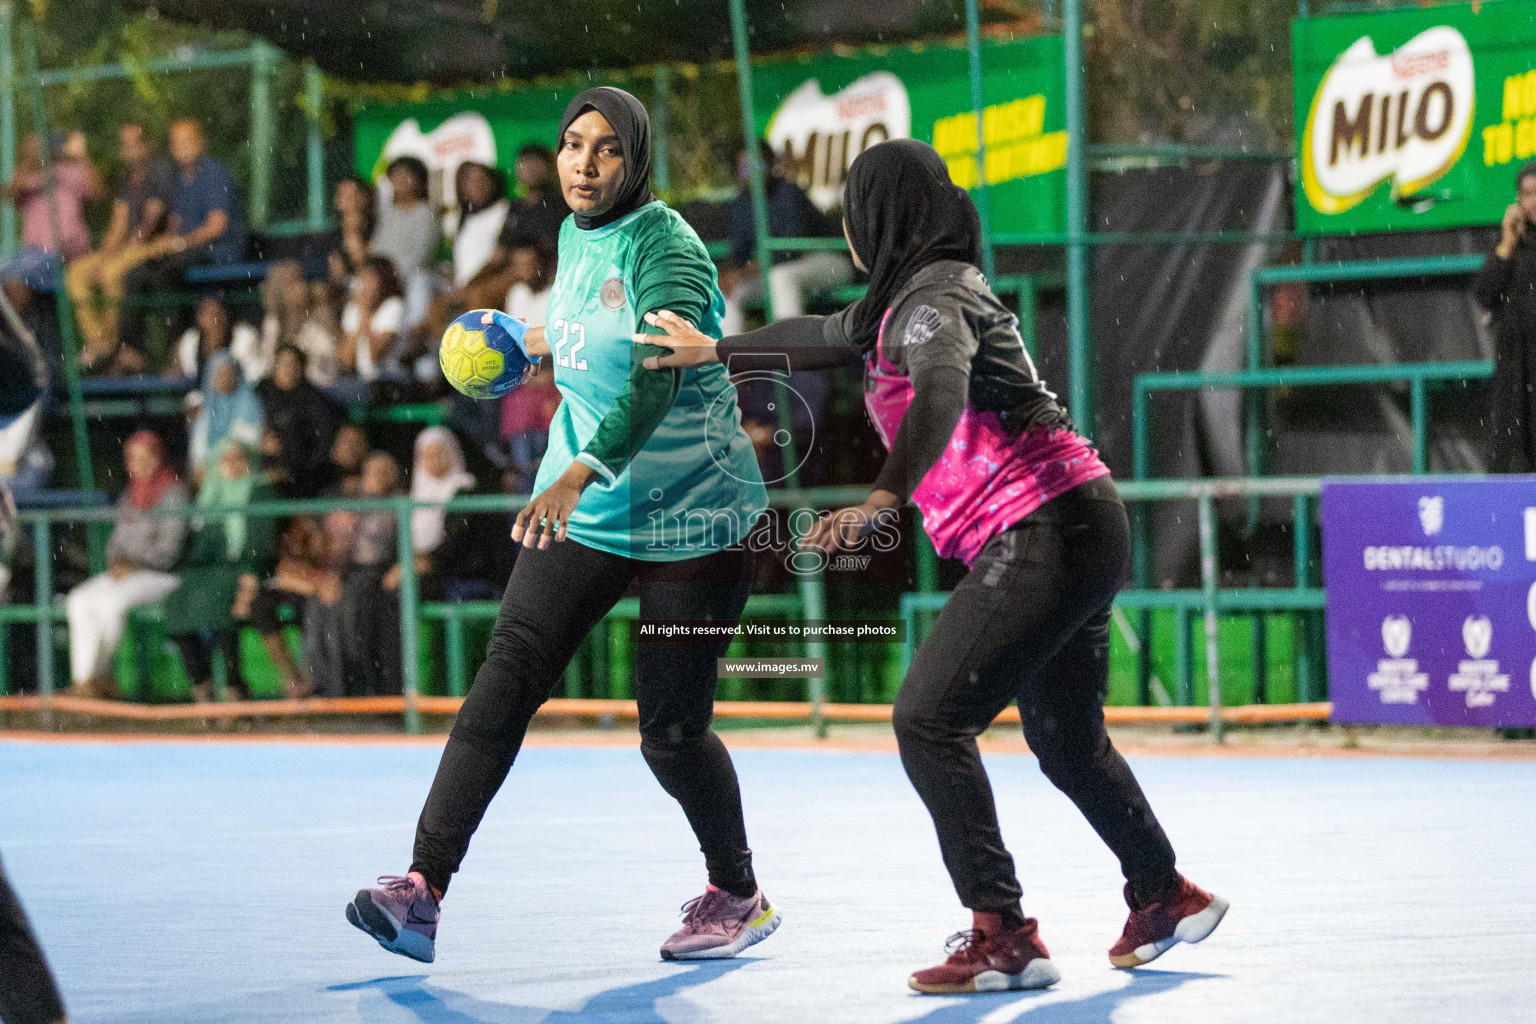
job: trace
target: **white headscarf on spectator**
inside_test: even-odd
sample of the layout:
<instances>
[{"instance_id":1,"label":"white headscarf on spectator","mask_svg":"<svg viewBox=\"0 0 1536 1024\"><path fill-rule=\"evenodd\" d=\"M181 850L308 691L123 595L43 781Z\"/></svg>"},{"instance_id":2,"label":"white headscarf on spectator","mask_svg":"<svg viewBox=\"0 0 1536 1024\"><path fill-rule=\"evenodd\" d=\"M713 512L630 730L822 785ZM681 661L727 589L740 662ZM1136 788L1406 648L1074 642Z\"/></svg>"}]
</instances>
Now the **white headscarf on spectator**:
<instances>
[{"instance_id":1,"label":"white headscarf on spectator","mask_svg":"<svg viewBox=\"0 0 1536 1024\"><path fill-rule=\"evenodd\" d=\"M431 502L435 507L415 508L412 513L413 548L418 553L427 553L436 550L444 541L446 513L442 506L461 491L475 487L475 479L467 472L461 449L454 435L445 427L428 427L417 436L414 447L414 461L411 476L411 496L414 502ZM443 444L449 453L450 469L443 477L434 477L424 466L424 453L431 444Z\"/></svg>"}]
</instances>

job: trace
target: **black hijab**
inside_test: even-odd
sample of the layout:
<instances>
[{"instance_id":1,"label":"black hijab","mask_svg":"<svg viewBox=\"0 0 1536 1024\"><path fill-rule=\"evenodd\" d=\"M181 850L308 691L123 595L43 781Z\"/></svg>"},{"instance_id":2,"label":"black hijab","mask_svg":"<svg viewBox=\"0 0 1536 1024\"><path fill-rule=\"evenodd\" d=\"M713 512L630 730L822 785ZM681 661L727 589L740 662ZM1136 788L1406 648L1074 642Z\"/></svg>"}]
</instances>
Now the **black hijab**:
<instances>
[{"instance_id":1,"label":"black hijab","mask_svg":"<svg viewBox=\"0 0 1536 1024\"><path fill-rule=\"evenodd\" d=\"M854 311L851 340L865 352L876 343L880 324L893 299L917 271L934 262L952 260L978 265L980 261L980 219L969 193L951 182L945 162L931 146L911 138L880 143L863 152L850 166L845 197L845 221L853 248L870 273L869 288Z\"/></svg>"},{"instance_id":2,"label":"black hijab","mask_svg":"<svg viewBox=\"0 0 1536 1024\"><path fill-rule=\"evenodd\" d=\"M619 196L612 208L598 217L588 217L578 212L574 214L577 227L586 230L600 227L617 220L651 201L650 181L652 166L649 117L644 105L630 93L614 87L602 86L585 90L573 98L567 106L561 120L557 145L563 142L564 133L575 120L588 110L596 110L609 122L618 137L624 161L624 178Z\"/></svg>"}]
</instances>

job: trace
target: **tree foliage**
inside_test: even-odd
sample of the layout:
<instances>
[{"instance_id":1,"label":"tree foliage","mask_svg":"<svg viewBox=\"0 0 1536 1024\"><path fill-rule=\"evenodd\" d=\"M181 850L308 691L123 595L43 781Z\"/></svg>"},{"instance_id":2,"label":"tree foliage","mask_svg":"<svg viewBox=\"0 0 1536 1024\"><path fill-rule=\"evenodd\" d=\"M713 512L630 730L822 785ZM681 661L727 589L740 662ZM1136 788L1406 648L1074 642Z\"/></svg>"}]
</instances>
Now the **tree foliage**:
<instances>
[{"instance_id":1,"label":"tree foliage","mask_svg":"<svg viewBox=\"0 0 1536 1024\"><path fill-rule=\"evenodd\" d=\"M244 190L249 188L251 161L251 68L241 66L152 75L143 68L146 61L247 49L255 40L243 32L210 30L184 25L149 12L132 13L116 0L57 0L45 6L36 26L39 65L44 71L121 62L128 67L129 77L94 81L78 80L44 90L48 128L56 132L78 128L85 131L93 161L111 173L116 168L116 127L126 122L141 122L162 145L171 120L190 115L203 124L210 152L230 169ZM271 84L277 143L271 156L273 170L272 219L300 216L304 207L305 122L302 67L291 61L281 61ZM32 102L25 83L17 92L18 131L30 131ZM17 69L25 68L23 53L17 53Z\"/></svg>"},{"instance_id":2,"label":"tree foliage","mask_svg":"<svg viewBox=\"0 0 1536 1024\"><path fill-rule=\"evenodd\" d=\"M1128 143L1163 141L1285 150L1290 147L1292 128L1290 24L1297 11L1295 0L1088 0L1087 50L1092 132L1095 141Z\"/></svg>"},{"instance_id":3,"label":"tree foliage","mask_svg":"<svg viewBox=\"0 0 1536 1024\"><path fill-rule=\"evenodd\" d=\"M1083 0L1092 140L1125 143L1165 141L1282 150L1291 146L1290 22L1296 12L1296 0ZM142 120L159 138L175 116L195 116L205 125L211 149L248 188L250 171L250 70L242 67L150 75L141 65L151 59L242 49L255 40L245 32L195 27L116 0L54 0L41 4L38 38L40 65L47 69L120 61L136 69L129 78L53 86L44 94L51 128L84 128L94 157L110 171L115 159L114 128L127 120ZM673 75L670 150L673 188L681 192L730 186L741 122L730 67L707 64ZM273 219L298 216L305 206L303 77L298 63L283 60L272 84L277 143L273 155ZM996 27L999 18L1031 31L1060 11L1061 0L982 0L984 22ZM337 105L324 112L327 138L343 151L347 144ZM18 128L30 127L30 96L18 94ZM344 152L329 153L336 174L345 166ZM634 3L612 4L634 18ZM601 8L602 0L587 0L582 10Z\"/></svg>"}]
</instances>

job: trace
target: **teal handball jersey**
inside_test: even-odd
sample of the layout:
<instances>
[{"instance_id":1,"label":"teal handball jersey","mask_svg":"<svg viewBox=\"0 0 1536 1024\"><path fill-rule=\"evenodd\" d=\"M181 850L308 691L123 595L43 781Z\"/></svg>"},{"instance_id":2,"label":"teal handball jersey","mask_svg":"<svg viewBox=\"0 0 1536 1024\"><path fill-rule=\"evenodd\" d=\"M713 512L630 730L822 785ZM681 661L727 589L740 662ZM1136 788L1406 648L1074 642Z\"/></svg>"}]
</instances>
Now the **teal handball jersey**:
<instances>
[{"instance_id":1,"label":"teal handball jersey","mask_svg":"<svg viewBox=\"0 0 1536 1024\"><path fill-rule=\"evenodd\" d=\"M742 426L734 388L723 365L714 364L677 371L648 371L639 365L644 356L666 350L632 343L636 329L654 333L641 319L644 313L666 308L685 316L707 334L718 337L723 306L712 261L692 228L666 204L656 200L608 225L583 231L568 217L560 230L557 271L547 304L546 337L556 385L563 399L551 424L548 447L535 481L535 494L550 486L577 458L594 468L599 476L586 488L567 526L568 537L593 548L641 560L673 561L702 556L742 541L767 505L767 497L752 444Z\"/></svg>"}]
</instances>

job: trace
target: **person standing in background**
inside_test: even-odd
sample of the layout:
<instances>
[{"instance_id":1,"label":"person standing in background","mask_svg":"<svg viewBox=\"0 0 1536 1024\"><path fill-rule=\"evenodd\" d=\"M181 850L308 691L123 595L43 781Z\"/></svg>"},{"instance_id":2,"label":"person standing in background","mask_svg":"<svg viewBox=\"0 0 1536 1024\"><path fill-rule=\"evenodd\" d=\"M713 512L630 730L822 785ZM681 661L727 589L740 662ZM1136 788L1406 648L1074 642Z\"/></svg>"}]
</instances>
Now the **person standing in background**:
<instances>
[{"instance_id":1,"label":"person standing in background","mask_svg":"<svg viewBox=\"0 0 1536 1024\"><path fill-rule=\"evenodd\" d=\"M382 510L359 513L340 576L339 632L346 673L357 680L365 695L401 695L403 683L400 648L399 573L396 565L399 555L410 556L409 552L399 552L395 512ZM373 452L363 462L362 497L378 499L394 497L399 493L400 469L393 457L384 452Z\"/></svg>"},{"instance_id":2,"label":"person standing in background","mask_svg":"<svg viewBox=\"0 0 1536 1024\"><path fill-rule=\"evenodd\" d=\"M88 371L108 368L118 349L118 323L126 276L137 266L168 251L162 245L174 182L174 170L168 158L156 154L141 124L123 124L118 130L119 156L123 166L116 183L111 222L98 249L69 263L65 281L84 343L80 355L81 366Z\"/></svg>"},{"instance_id":3,"label":"person standing in background","mask_svg":"<svg viewBox=\"0 0 1536 1024\"><path fill-rule=\"evenodd\" d=\"M278 350L285 345L297 348L305 357L307 378L318 387L330 387L338 376L337 357L339 322L329 299L330 291L324 284L307 282L299 261L273 262L260 289L264 312L255 366L243 366L249 379L263 379L272 370Z\"/></svg>"},{"instance_id":4,"label":"person standing in background","mask_svg":"<svg viewBox=\"0 0 1536 1024\"><path fill-rule=\"evenodd\" d=\"M265 428L262 435L261 454L273 471L269 477L282 497L305 498L317 496L327 482L329 452L345 413L338 403L308 380L304 353L296 347L285 345L278 349L271 376L256 384L256 394L262 405Z\"/></svg>"},{"instance_id":5,"label":"person standing in background","mask_svg":"<svg viewBox=\"0 0 1536 1024\"><path fill-rule=\"evenodd\" d=\"M356 273L352 298L343 311L340 320L341 334L337 349L338 368L345 374L354 374L363 381L404 376L400 361L399 342L405 314L403 286L394 264L384 256L369 256Z\"/></svg>"},{"instance_id":6,"label":"person standing in background","mask_svg":"<svg viewBox=\"0 0 1536 1024\"><path fill-rule=\"evenodd\" d=\"M172 364L167 373L194 380L200 379L204 364L217 352L228 350L241 366L248 379L260 379L266 371L261 362L260 337L255 328L246 323L234 322L220 294L211 294L203 297L197 304L193 325L184 332L177 343Z\"/></svg>"},{"instance_id":7,"label":"person standing in background","mask_svg":"<svg viewBox=\"0 0 1536 1024\"><path fill-rule=\"evenodd\" d=\"M1473 293L1477 303L1491 314L1494 343L1494 373L1489 390L1491 434L1488 471L1496 473L1529 473L1536 469L1536 357L1531 350L1536 346L1536 229L1536 162L1522 166L1516 177L1517 198L1506 210L1502 223L1500 240L1474 281Z\"/></svg>"}]
</instances>

